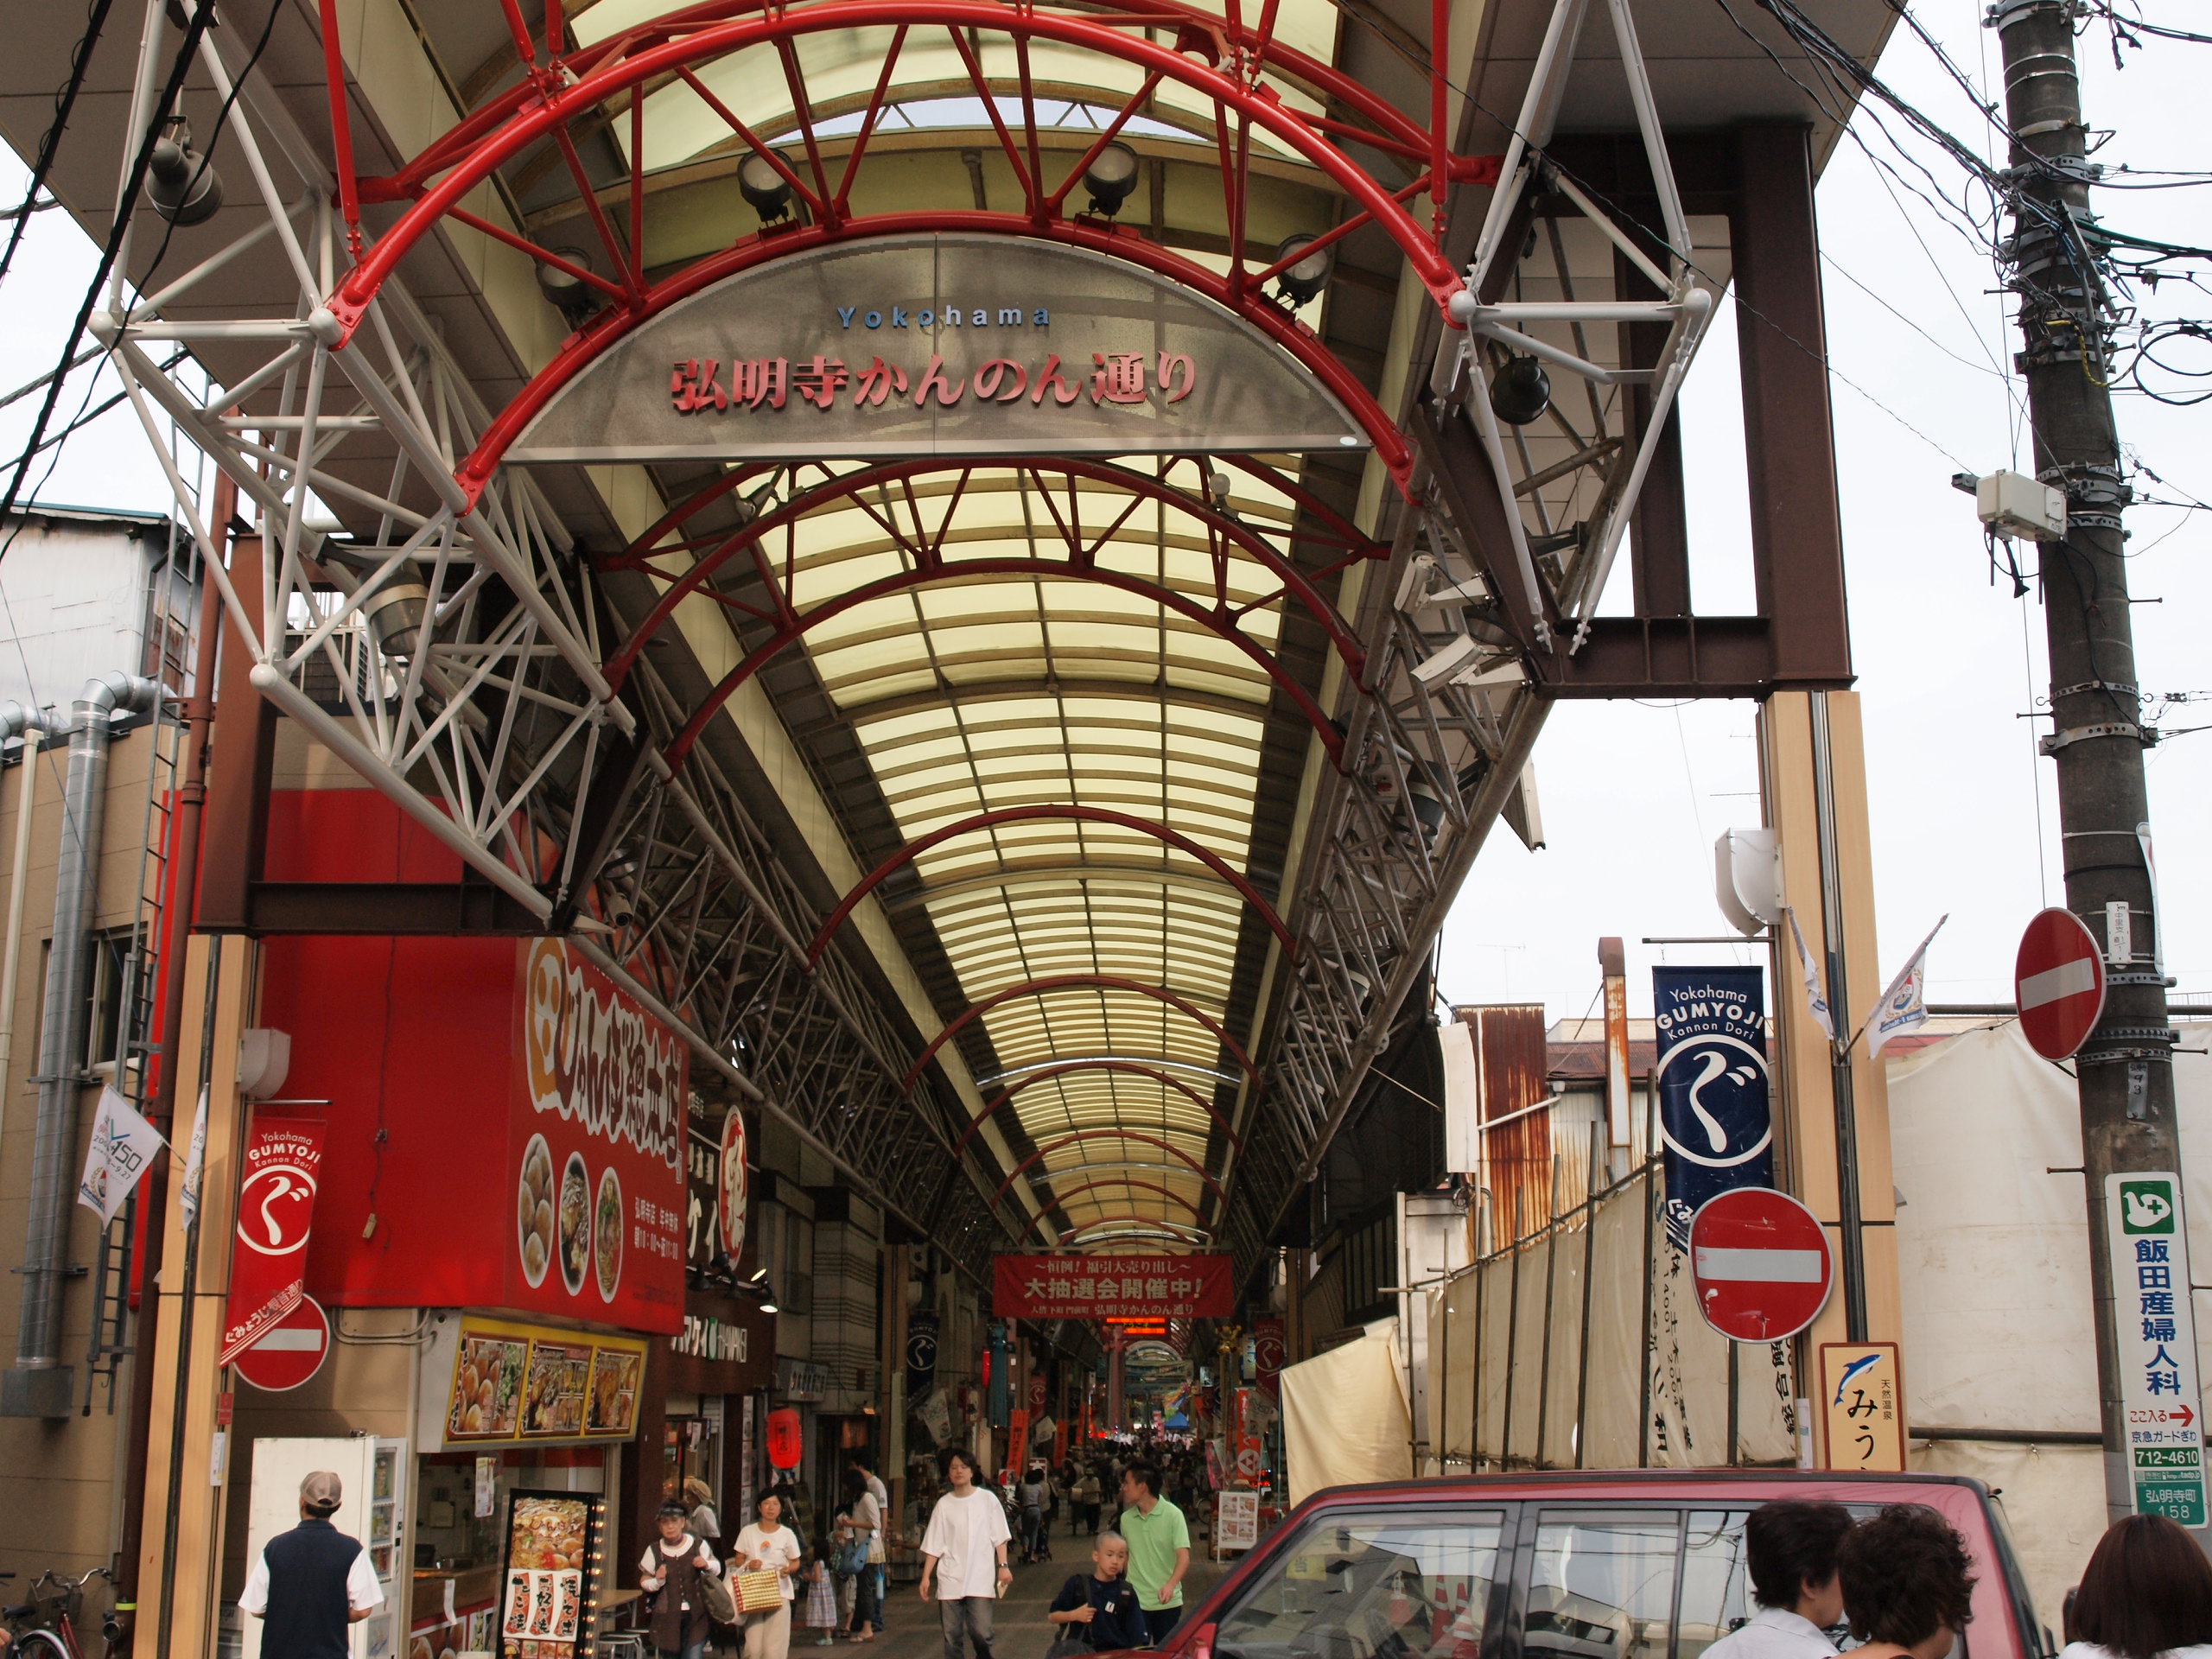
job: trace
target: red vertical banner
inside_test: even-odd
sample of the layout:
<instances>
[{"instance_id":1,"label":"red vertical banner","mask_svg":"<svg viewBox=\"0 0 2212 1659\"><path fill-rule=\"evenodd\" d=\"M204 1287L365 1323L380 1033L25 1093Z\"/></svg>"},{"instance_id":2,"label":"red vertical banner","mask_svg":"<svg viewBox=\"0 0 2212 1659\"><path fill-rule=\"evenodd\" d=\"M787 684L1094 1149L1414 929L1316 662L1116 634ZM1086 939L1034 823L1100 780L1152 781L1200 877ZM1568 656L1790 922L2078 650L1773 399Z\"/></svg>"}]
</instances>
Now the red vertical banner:
<instances>
[{"instance_id":1,"label":"red vertical banner","mask_svg":"<svg viewBox=\"0 0 2212 1659\"><path fill-rule=\"evenodd\" d=\"M219 1364L228 1365L301 1304L304 1293L306 1248L311 1230L321 1160L324 1125L316 1119L261 1116L255 1121L244 1153L233 1260Z\"/></svg>"},{"instance_id":2,"label":"red vertical banner","mask_svg":"<svg viewBox=\"0 0 2212 1659\"><path fill-rule=\"evenodd\" d=\"M1010 1414L1007 1464L1016 1481L1026 1472L1028 1456L1028 1441L1031 1421L1029 1411L1026 1408L1014 1409Z\"/></svg>"},{"instance_id":3,"label":"red vertical banner","mask_svg":"<svg viewBox=\"0 0 2212 1659\"><path fill-rule=\"evenodd\" d=\"M1280 1400L1279 1376L1284 1359L1285 1324L1281 1318L1268 1318L1255 1321L1253 1327L1255 1382L1271 1400Z\"/></svg>"}]
</instances>

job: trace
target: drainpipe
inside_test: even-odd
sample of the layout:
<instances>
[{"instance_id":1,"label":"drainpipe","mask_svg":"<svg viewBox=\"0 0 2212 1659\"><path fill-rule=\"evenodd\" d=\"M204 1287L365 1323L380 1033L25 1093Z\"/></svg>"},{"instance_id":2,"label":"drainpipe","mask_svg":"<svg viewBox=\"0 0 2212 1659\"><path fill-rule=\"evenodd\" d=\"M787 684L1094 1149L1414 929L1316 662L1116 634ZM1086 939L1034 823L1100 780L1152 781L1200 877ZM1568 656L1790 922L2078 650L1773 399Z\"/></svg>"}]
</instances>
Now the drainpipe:
<instances>
[{"instance_id":1,"label":"drainpipe","mask_svg":"<svg viewBox=\"0 0 2212 1659\"><path fill-rule=\"evenodd\" d=\"M4 954L0 956L0 1122L3 1122L11 1069L23 922L23 905L35 804L40 741L47 734L43 714L10 701L0 703L0 741L20 736L24 740L17 825L10 871Z\"/></svg>"},{"instance_id":2,"label":"drainpipe","mask_svg":"<svg viewBox=\"0 0 2212 1659\"><path fill-rule=\"evenodd\" d=\"M0 1375L0 1416L62 1418L72 1414L73 1370L60 1363L62 1294L76 1169L76 1132L86 1022L90 934L97 916L97 883L107 779L111 715L119 709L150 712L160 693L154 681L116 672L88 681L73 704L53 931L41 1033L39 1103L35 1133L16 1366Z\"/></svg>"}]
</instances>

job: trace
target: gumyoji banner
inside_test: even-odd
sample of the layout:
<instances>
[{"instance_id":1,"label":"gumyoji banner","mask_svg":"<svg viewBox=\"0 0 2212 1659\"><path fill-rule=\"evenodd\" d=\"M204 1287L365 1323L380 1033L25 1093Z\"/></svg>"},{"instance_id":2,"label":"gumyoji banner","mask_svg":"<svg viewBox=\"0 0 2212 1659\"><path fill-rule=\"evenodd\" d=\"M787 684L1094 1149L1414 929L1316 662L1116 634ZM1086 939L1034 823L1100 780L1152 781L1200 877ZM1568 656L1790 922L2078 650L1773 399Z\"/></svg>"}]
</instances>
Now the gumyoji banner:
<instances>
[{"instance_id":1,"label":"gumyoji banner","mask_svg":"<svg viewBox=\"0 0 2212 1659\"><path fill-rule=\"evenodd\" d=\"M1762 970L1755 968L1654 968L1658 1056L1656 1074L1665 1170L1667 1225L1676 1249L1687 1249L1690 1219L1699 1207L1719 1192L1745 1186L1773 1185L1772 1134Z\"/></svg>"},{"instance_id":2,"label":"gumyoji banner","mask_svg":"<svg viewBox=\"0 0 2212 1659\"><path fill-rule=\"evenodd\" d=\"M993 1313L999 1319L1224 1318L1233 1312L1231 1258L1227 1255L1065 1256L1001 1255L995 1258Z\"/></svg>"},{"instance_id":3,"label":"gumyoji banner","mask_svg":"<svg viewBox=\"0 0 2212 1659\"><path fill-rule=\"evenodd\" d=\"M314 1216L325 1131L321 1120L257 1115L244 1152L232 1267L218 1363L227 1364L261 1338L302 1302L307 1250Z\"/></svg>"}]
</instances>

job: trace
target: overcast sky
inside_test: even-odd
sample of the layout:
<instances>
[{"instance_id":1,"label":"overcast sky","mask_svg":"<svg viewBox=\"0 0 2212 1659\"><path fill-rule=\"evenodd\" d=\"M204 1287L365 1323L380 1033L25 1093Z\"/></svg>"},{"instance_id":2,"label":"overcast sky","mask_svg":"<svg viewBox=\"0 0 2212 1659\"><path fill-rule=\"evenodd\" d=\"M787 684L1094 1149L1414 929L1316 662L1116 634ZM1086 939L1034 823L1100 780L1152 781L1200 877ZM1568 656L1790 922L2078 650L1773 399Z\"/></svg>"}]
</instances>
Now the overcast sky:
<instances>
[{"instance_id":1,"label":"overcast sky","mask_svg":"<svg viewBox=\"0 0 2212 1659\"><path fill-rule=\"evenodd\" d=\"M1992 584L1972 502L1948 485L1951 474L2017 465L2021 454L2020 385L2006 371L2018 344L1987 255L1933 207L1911 196L1847 139L1827 167L1819 197L1855 659L1867 726L1882 973L1890 973L1941 913L1952 917L1929 957L1933 1001L2007 1000L2020 927L2042 904L2062 902L2051 766L2032 747L2049 723L2020 719L2046 692L2041 607ZM1597 990L1596 940L1606 933L1628 940L1632 1007L1649 1012L1650 963L1754 960L1745 948L1643 946L1643 936L1713 935L1726 927L1712 898L1712 841L1723 828L1759 822L1752 706L1565 703L1553 715L1536 757L1548 848L1531 855L1501 826L1455 909L1444 938L1441 989L1453 1001L1542 1001L1554 1019L1588 1012ZM1723 308L1684 393L1695 596L1700 610L1748 609L1751 588L1732 313ZM2134 610L2140 682L2148 692L2212 694L2212 652L2204 645L2212 514L2146 505L2131 510ZM2088 117L2120 128L2098 158L2144 168L2212 168L2201 109L2212 48L2152 41L2115 73L2101 28L2082 40ZM2202 855L2212 795L2212 734L2177 736L2148 753L2170 968L2187 991L2212 991L2212 877ZM39 214L5 287L8 325L0 330L0 391L49 369L92 269L95 251L72 224ZM133 417L121 407L68 443L35 496L46 501L165 509L168 493ZM2122 438L2166 483L2137 480L2141 493L2212 499L2207 414L2126 395L2119 406ZM1929 50L1900 26L1878 72L1902 94L1987 154L1989 130ZM2100 192L2098 207L2119 228L2196 245L2212 243L2212 192L2188 189ZM1978 0L1923 0L1916 13L1983 88L1999 87L1996 39L1979 27ZM2212 316L2212 292L2171 285L2141 300L2152 315ZM1970 199L1962 171L1923 148L1927 166L1955 202ZM0 437L14 454L35 404L0 410ZM2210 696L2163 716L2167 728L2212 724ZM0 149L0 199L19 200L25 169ZM1858 129L1878 156L1897 158L1862 118ZM73 412L86 381L79 376L61 408ZM1625 602L1625 559L1611 599Z\"/></svg>"}]
</instances>

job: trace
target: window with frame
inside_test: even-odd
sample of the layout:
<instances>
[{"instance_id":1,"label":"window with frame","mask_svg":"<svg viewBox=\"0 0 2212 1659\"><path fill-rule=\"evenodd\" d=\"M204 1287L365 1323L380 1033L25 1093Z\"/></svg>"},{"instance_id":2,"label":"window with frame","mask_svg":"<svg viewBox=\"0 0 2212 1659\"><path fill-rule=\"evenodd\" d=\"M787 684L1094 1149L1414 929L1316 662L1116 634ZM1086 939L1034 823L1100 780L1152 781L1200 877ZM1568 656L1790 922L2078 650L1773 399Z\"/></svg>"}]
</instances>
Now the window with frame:
<instances>
[{"instance_id":1,"label":"window with frame","mask_svg":"<svg viewBox=\"0 0 2212 1659\"><path fill-rule=\"evenodd\" d=\"M1502 1510L1460 1510L1452 1512L1320 1516L1256 1579L1218 1623L1214 1647L1220 1659L1478 1659L1497 1571L1503 1516Z\"/></svg>"}]
</instances>

